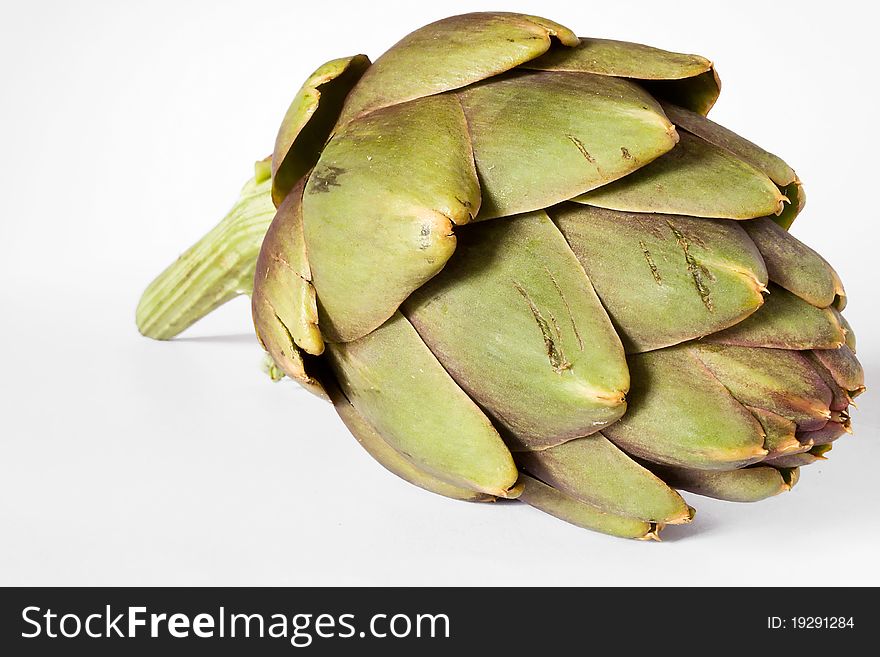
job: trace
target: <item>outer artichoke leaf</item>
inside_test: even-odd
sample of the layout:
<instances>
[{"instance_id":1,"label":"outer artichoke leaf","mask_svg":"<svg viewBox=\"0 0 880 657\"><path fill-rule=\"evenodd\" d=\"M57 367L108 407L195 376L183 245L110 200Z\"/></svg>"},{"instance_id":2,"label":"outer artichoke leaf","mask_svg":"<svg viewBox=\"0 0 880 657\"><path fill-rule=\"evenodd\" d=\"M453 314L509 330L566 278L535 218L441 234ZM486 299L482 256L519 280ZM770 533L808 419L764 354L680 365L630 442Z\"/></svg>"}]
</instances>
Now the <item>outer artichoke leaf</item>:
<instances>
[{"instance_id":1,"label":"outer artichoke leaf","mask_svg":"<svg viewBox=\"0 0 880 657\"><path fill-rule=\"evenodd\" d=\"M670 150L676 144L677 134L655 100L637 85L627 80L585 73L519 71L457 91L467 118L483 194L480 219L511 215L547 207L627 175Z\"/></svg>"},{"instance_id":2,"label":"outer artichoke leaf","mask_svg":"<svg viewBox=\"0 0 880 657\"><path fill-rule=\"evenodd\" d=\"M584 271L556 227L543 211L469 226L458 231L458 248L445 269L415 292L401 308L438 359L463 389L511 433L513 449L544 447L592 433L620 417L626 409L624 397L629 387L629 375L622 345Z\"/></svg>"},{"instance_id":3,"label":"outer artichoke leaf","mask_svg":"<svg viewBox=\"0 0 880 657\"><path fill-rule=\"evenodd\" d=\"M771 284L768 295L763 306L756 312L732 327L706 337L705 341L722 344L797 350L818 349L834 349L845 343L846 336L845 331L839 320L840 315L831 308L817 308L776 284Z\"/></svg>"},{"instance_id":4,"label":"outer artichoke leaf","mask_svg":"<svg viewBox=\"0 0 880 657\"><path fill-rule=\"evenodd\" d=\"M768 453L763 447L764 433L759 422L690 352L685 345L630 356L628 360L632 380L631 399L627 413L622 419L603 430L603 434L628 453L655 462L692 468L730 470L758 461Z\"/></svg>"},{"instance_id":5,"label":"outer artichoke leaf","mask_svg":"<svg viewBox=\"0 0 880 657\"><path fill-rule=\"evenodd\" d=\"M670 103L661 103L666 114L675 125L729 152L763 172L778 186L789 201L778 216L773 217L773 221L782 227L788 229L805 205L806 197L801 183L793 169L777 156L770 153L726 128L697 113Z\"/></svg>"},{"instance_id":6,"label":"outer artichoke leaf","mask_svg":"<svg viewBox=\"0 0 880 657\"><path fill-rule=\"evenodd\" d=\"M650 469L673 487L708 497L735 502L756 502L790 490L795 480L789 471L763 465L748 467L730 471L712 471L680 468L667 466L651 465Z\"/></svg>"},{"instance_id":7,"label":"outer artichoke leaf","mask_svg":"<svg viewBox=\"0 0 880 657\"><path fill-rule=\"evenodd\" d=\"M763 302L762 291L768 280L761 255L737 222L683 217L618 212L584 205L567 204L551 210L552 216L583 266L618 330L629 353L653 350L712 333L737 323L756 311Z\"/></svg>"},{"instance_id":8,"label":"outer artichoke leaf","mask_svg":"<svg viewBox=\"0 0 880 657\"><path fill-rule=\"evenodd\" d=\"M294 184L313 167L341 112L346 96L370 65L369 59L363 54L330 61L321 66L308 78L291 103L279 129L272 158L272 195L275 206L279 206Z\"/></svg>"},{"instance_id":9,"label":"outer artichoke leaf","mask_svg":"<svg viewBox=\"0 0 880 657\"><path fill-rule=\"evenodd\" d=\"M359 338L383 323L412 291L440 271L455 248L456 240L451 227L468 222L480 206L480 192L461 107L453 96L435 96L380 110L353 122L331 139L309 178L303 200L304 233L325 336L334 341L347 341Z\"/></svg>"},{"instance_id":10,"label":"outer artichoke leaf","mask_svg":"<svg viewBox=\"0 0 880 657\"><path fill-rule=\"evenodd\" d=\"M522 65L522 68L550 71L565 71L649 80L663 80L687 78L703 73L711 69L712 65L710 61L700 56L673 52L637 43L606 39L580 37L579 44L571 48L555 49Z\"/></svg>"},{"instance_id":11,"label":"outer artichoke leaf","mask_svg":"<svg viewBox=\"0 0 880 657\"><path fill-rule=\"evenodd\" d=\"M302 198L304 183L303 177L280 205L263 241L257 261L252 300L256 328L261 337L273 332L287 334L299 348L313 355L320 355L325 347L318 325L318 315L315 291L311 283L311 272L306 255L302 221ZM286 343L286 340L272 340L272 344Z\"/></svg>"},{"instance_id":12,"label":"outer artichoke leaf","mask_svg":"<svg viewBox=\"0 0 880 657\"><path fill-rule=\"evenodd\" d=\"M449 376L405 318L397 312L388 322L361 339L346 343L328 343L326 353L343 393L353 406L386 442L422 470L453 485L496 496L509 496L517 480L517 471L510 453L489 420Z\"/></svg>"},{"instance_id":13,"label":"outer artichoke leaf","mask_svg":"<svg viewBox=\"0 0 880 657\"><path fill-rule=\"evenodd\" d=\"M813 446L809 451L803 453L786 455L766 461L766 465L781 468L797 468L813 464L818 461L828 460L825 454L831 451L832 445L827 444Z\"/></svg>"},{"instance_id":14,"label":"outer artichoke leaf","mask_svg":"<svg viewBox=\"0 0 880 657\"><path fill-rule=\"evenodd\" d=\"M834 305L839 311L844 308L846 301L845 291L839 277L831 266L817 253L797 239L767 216L753 221L743 222L743 226L762 254L771 280L815 306L822 308Z\"/></svg>"},{"instance_id":15,"label":"outer artichoke leaf","mask_svg":"<svg viewBox=\"0 0 880 657\"><path fill-rule=\"evenodd\" d=\"M649 88L655 96L663 98L676 98L689 107L704 114L708 112L717 98L720 90L720 84L710 61L700 56L672 52L640 44L613 40L581 37L578 45L572 48L551 50L540 57L523 64L522 68L541 70L583 72L649 81L654 81Z\"/></svg>"},{"instance_id":16,"label":"outer artichoke leaf","mask_svg":"<svg viewBox=\"0 0 880 657\"><path fill-rule=\"evenodd\" d=\"M421 469L388 444L370 423L354 408L335 384L326 388L336 410L340 417L359 443L372 457L393 474L421 488L446 497L468 501L495 501L495 496L453 485Z\"/></svg>"},{"instance_id":17,"label":"outer artichoke leaf","mask_svg":"<svg viewBox=\"0 0 880 657\"><path fill-rule=\"evenodd\" d=\"M832 392L832 401L830 405L830 409L832 413L846 410L852 402L852 397L849 391L838 384L834 377L828 369L817 357L814 352L806 352L805 355L813 366L815 370Z\"/></svg>"},{"instance_id":18,"label":"outer artichoke leaf","mask_svg":"<svg viewBox=\"0 0 880 657\"><path fill-rule=\"evenodd\" d=\"M569 496L556 489L526 475L521 475L524 488L519 500L533 507L576 526L623 538L646 539L654 539L659 540L658 533L661 528L657 525L636 519L610 514Z\"/></svg>"},{"instance_id":19,"label":"outer artichoke leaf","mask_svg":"<svg viewBox=\"0 0 880 657\"><path fill-rule=\"evenodd\" d=\"M661 103L666 114L675 125L732 154L766 174L777 186L784 188L798 180L796 172L780 158L768 152L730 130L714 122L702 115L670 103Z\"/></svg>"},{"instance_id":20,"label":"outer artichoke leaf","mask_svg":"<svg viewBox=\"0 0 880 657\"><path fill-rule=\"evenodd\" d=\"M673 150L649 165L622 179L581 195L572 200L611 209L635 212L650 212L733 219L747 219L780 213L787 200L770 178L760 170L727 151L687 132L682 132L678 144Z\"/></svg>"},{"instance_id":21,"label":"outer artichoke leaf","mask_svg":"<svg viewBox=\"0 0 880 657\"><path fill-rule=\"evenodd\" d=\"M802 353L780 349L758 348L700 343L692 343L686 347L732 394L735 398L744 404L768 410L795 422L801 431L819 428L829 419L832 393Z\"/></svg>"},{"instance_id":22,"label":"outer artichoke leaf","mask_svg":"<svg viewBox=\"0 0 880 657\"><path fill-rule=\"evenodd\" d=\"M309 268L305 257L302 233L301 206L302 183L300 183L279 207L263 241L256 263L252 300L252 314L257 337L276 365L288 376L318 396L327 397L321 382L306 370L303 350L319 355L323 350L323 341L317 325L317 313L314 290L309 282Z\"/></svg>"},{"instance_id":23,"label":"outer artichoke leaf","mask_svg":"<svg viewBox=\"0 0 880 657\"><path fill-rule=\"evenodd\" d=\"M768 452L767 458L771 458L785 454L806 451L796 436L797 428L796 424L787 418L762 408L746 406L748 409L761 424L765 434L764 447Z\"/></svg>"},{"instance_id":24,"label":"outer artichoke leaf","mask_svg":"<svg viewBox=\"0 0 880 657\"><path fill-rule=\"evenodd\" d=\"M633 460L601 434L597 434L573 440L544 450L516 453L514 458L526 471L574 498L612 514L638 518L645 521L673 524L688 522L690 518L690 509L681 497L660 479Z\"/></svg>"},{"instance_id":25,"label":"outer artichoke leaf","mask_svg":"<svg viewBox=\"0 0 880 657\"><path fill-rule=\"evenodd\" d=\"M862 393L865 389L863 368L853 352L846 344L836 349L826 349L813 351L814 356L830 373L835 382L854 397Z\"/></svg>"},{"instance_id":26,"label":"outer artichoke leaf","mask_svg":"<svg viewBox=\"0 0 880 657\"><path fill-rule=\"evenodd\" d=\"M805 446L814 447L817 445L829 445L845 434L852 433L852 425L848 412L845 410L841 411L832 411L831 418L825 426L814 431L803 431L798 433L798 438Z\"/></svg>"},{"instance_id":27,"label":"outer artichoke leaf","mask_svg":"<svg viewBox=\"0 0 880 657\"><path fill-rule=\"evenodd\" d=\"M820 429L813 431L799 433L798 438L805 446L804 451L808 451L811 448L818 445L827 445L832 443L845 434L851 432L850 421L848 415L838 413L836 418L833 417L827 424Z\"/></svg>"},{"instance_id":28,"label":"outer artichoke leaf","mask_svg":"<svg viewBox=\"0 0 880 657\"><path fill-rule=\"evenodd\" d=\"M528 15L499 12L462 14L443 19L412 32L379 57L355 89L346 103L341 122L345 123L361 114L380 108L462 87L502 73L546 52L551 46L553 37L566 46L576 45L579 39L567 28L550 20Z\"/></svg>"}]
</instances>

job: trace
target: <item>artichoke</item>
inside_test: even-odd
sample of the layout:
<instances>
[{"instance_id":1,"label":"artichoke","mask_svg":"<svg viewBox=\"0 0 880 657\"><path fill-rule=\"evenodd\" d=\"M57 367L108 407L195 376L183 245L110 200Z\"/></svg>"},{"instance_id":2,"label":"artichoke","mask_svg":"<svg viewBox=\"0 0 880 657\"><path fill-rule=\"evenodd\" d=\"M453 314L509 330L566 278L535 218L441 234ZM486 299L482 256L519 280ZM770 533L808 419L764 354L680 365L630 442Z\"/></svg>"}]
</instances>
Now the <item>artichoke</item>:
<instances>
[{"instance_id":1,"label":"artichoke","mask_svg":"<svg viewBox=\"0 0 880 657\"><path fill-rule=\"evenodd\" d=\"M801 466L824 458L832 442L850 429L849 404L865 388L852 331L841 314L847 299L839 278L826 261L787 232L805 199L797 174L780 159L705 117L719 95L719 81L710 60L637 44L576 36L570 29L541 17L503 13L478 13L447 18L412 32L372 64L363 54L327 62L306 81L284 117L271 158L261 161L231 214L152 283L141 300L136 320L144 335L170 339L213 308L238 294L251 294L256 335L270 356L273 378L285 375L327 398L363 447L391 472L434 493L473 502L515 498L576 525L623 537L656 538L662 525L690 522L694 512L676 489L732 501L753 502L792 488Z\"/></svg>"}]
</instances>

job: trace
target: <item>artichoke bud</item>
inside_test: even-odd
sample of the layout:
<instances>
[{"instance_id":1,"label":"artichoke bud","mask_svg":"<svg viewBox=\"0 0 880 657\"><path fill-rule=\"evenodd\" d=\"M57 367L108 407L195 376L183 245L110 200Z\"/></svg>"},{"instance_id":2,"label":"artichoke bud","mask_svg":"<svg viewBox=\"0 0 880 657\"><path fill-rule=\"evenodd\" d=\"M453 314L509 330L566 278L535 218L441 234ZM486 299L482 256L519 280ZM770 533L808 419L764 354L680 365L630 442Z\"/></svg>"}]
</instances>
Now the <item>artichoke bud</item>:
<instances>
[{"instance_id":1,"label":"artichoke bud","mask_svg":"<svg viewBox=\"0 0 880 657\"><path fill-rule=\"evenodd\" d=\"M619 41L579 37L547 18L507 13L477 13L447 18L412 32L372 63L364 54L334 60L318 68L298 92L283 119L271 158L261 162L232 214L147 289L138 324L150 337L169 338L236 293L251 293L256 335L271 357L273 378L282 372L329 400L361 445L390 472L433 493L471 502L513 498L581 527L630 538L656 538L664 525L690 522L695 513L678 491L747 503L792 489L802 467L825 458L834 441L851 430L848 407L865 388L841 281L827 261L787 231L806 202L801 180L787 163L706 117L721 89L713 64L705 58Z\"/></svg>"}]
</instances>

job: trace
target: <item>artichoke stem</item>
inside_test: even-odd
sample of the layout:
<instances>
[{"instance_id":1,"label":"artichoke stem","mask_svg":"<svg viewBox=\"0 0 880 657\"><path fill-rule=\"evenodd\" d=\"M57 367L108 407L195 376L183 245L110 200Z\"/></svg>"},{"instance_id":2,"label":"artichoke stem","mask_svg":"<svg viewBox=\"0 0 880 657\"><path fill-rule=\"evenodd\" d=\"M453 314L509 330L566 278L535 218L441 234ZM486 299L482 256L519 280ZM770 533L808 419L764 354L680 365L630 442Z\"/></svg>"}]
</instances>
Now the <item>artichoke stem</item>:
<instances>
[{"instance_id":1,"label":"artichoke stem","mask_svg":"<svg viewBox=\"0 0 880 657\"><path fill-rule=\"evenodd\" d=\"M242 187L238 200L226 216L210 231L153 280L143 293L136 311L136 321L139 331L145 336L160 340L172 338L221 305L238 296L252 293L255 265L262 241L276 211L271 199L271 180L267 161L260 161L255 165L256 175Z\"/></svg>"}]
</instances>

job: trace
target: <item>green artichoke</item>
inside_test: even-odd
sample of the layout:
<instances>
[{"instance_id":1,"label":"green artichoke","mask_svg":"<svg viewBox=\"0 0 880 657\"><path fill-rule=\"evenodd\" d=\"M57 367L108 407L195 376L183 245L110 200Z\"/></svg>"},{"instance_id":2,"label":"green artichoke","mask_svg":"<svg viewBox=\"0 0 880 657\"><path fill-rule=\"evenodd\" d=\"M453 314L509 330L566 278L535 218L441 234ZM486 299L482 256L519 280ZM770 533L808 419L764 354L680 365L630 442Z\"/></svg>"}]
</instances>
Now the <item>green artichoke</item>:
<instances>
[{"instance_id":1,"label":"green artichoke","mask_svg":"<svg viewBox=\"0 0 880 657\"><path fill-rule=\"evenodd\" d=\"M720 93L718 78L709 60L632 43L577 37L565 26L531 15L480 13L446 18L409 34L372 64L364 55L330 61L308 78L283 119L271 160L263 160L229 216L150 285L138 307L137 324L146 336L168 339L232 296L251 292L256 335L269 354L275 379L283 373L329 400L362 446L386 468L414 484L448 497L478 502L513 497L577 525L624 537L655 538L662 525L689 522L694 513L676 489L733 501L756 501L792 488L800 467L820 459L849 428L849 404L865 387L852 332L843 317L845 291L831 266L787 231L805 202L801 182L786 163L705 117Z\"/></svg>"}]
</instances>

